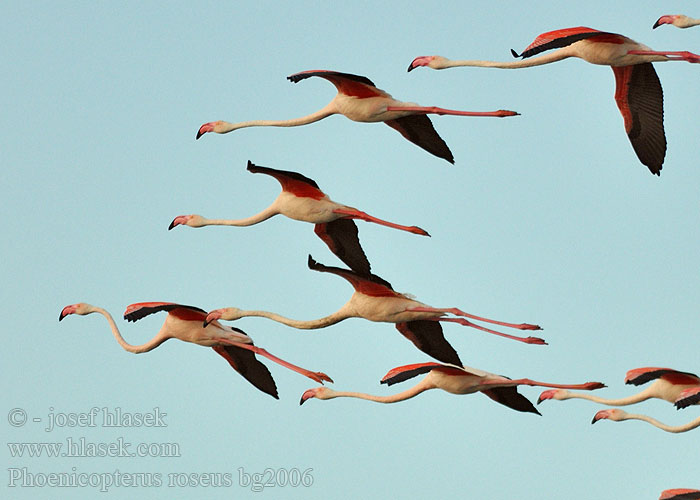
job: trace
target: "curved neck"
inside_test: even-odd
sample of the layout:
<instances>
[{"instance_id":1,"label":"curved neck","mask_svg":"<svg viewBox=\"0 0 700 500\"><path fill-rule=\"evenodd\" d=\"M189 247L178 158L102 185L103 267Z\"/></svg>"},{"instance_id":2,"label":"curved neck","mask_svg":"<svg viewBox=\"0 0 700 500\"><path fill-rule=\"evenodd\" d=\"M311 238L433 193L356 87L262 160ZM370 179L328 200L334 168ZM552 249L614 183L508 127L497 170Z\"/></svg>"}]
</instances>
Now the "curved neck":
<instances>
[{"instance_id":1,"label":"curved neck","mask_svg":"<svg viewBox=\"0 0 700 500\"><path fill-rule=\"evenodd\" d=\"M382 403L393 403L403 401L412 398L425 391L436 387L426 379L424 379L415 386L405 391L393 395L385 396L379 396L356 392L340 391L329 390L329 394L323 399L330 399L338 397L348 397L367 400Z\"/></svg>"},{"instance_id":2,"label":"curved neck","mask_svg":"<svg viewBox=\"0 0 700 500\"><path fill-rule=\"evenodd\" d=\"M639 420L644 421L667 432L676 433L682 433L691 430L700 426L700 417L683 425L677 426L670 426L659 421L649 416L636 414L628 414L621 420Z\"/></svg>"},{"instance_id":3,"label":"curved neck","mask_svg":"<svg viewBox=\"0 0 700 500\"><path fill-rule=\"evenodd\" d=\"M234 220L228 219L212 219L202 218L202 226L214 225L235 226L241 227L253 225L264 221L280 213L275 207L275 203L257 214L247 218Z\"/></svg>"},{"instance_id":4,"label":"curved neck","mask_svg":"<svg viewBox=\"0 0 700 500\"><path fill-rule=\"evenodd\" d=\"M444 63L444 68L458 67L462 66L483 67L506 69L516 69L542 65L562 60L572 56L567 47L540 56L509 62L484 61L478 60L449 60Z\"/></svg>"},{"instance_id":5,"label":"curved neck","mask_svg":"<svg viewBox=\"0 0 700 500\"><path fill-rule=\"evenodd\" d=\"M99 307L94 307L94 311L103 315L107 320L110 325L113 334L117 341L122 347L126 351L134 353L141 353L150 351L158 346L170 337L168 337L160 332L149 342L139 345L131 345L124 340L114 320L109 312Z\"/></svg>"},{"instance_id":6,"label":"curved neck","mask_svg":"<svg viewBox=\"0 0 700 500\"><path fill-rule=\"evenodd\" d=\"M241 122L233 124L228 123L219 133L227 133L241 128L262 126L289 127L299 126L309 124L323 119L333 114L338 113L334 102L330 103L320 110L308 115L298 118L286 120L256 120Z\"/></svg>"},{"instance_id":7,"label":"curved neck","mask_svg":"<svg viewBox=\"0 0 700 500\"><path fill-rule=\"evenodd\" d=\"M574 398L590 400L594 402L612 406L624 406L647 400L652 397L647 388L639 393L625 398L617 399L607 399L584 393L569 392L561 399L570 399Z\"/></svg>"},{"instance_id":8,"label":"curved neck","mask_svg":"<svg viewBox=\"0 0 700 500\"><path fill-rule=\"evenodd\" d=\"M239 311L241 317L264 317L291 327L299 329L317 329L326 327L337 323L346 319L354 316L345 310L345 306L338 311L327 316L314 320L305 321L292 319L283 316L273 312L253 310L248 311L244 310Z\"/></svg>"}]
</instances>

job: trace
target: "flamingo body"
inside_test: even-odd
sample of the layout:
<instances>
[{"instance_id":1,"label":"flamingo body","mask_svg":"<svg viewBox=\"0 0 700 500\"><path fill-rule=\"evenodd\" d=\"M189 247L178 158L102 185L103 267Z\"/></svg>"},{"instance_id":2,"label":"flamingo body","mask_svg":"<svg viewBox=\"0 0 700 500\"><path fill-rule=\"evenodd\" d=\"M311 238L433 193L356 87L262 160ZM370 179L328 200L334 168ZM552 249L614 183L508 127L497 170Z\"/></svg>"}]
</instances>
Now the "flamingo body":
<instances>
[{"instance_id":1,"label":"flamingo body","mask_svg":"<svg viewBox=\"0 0 700 500\"><path fill-rule=\"evenodd\" d=\"M660 175L667 147L663 124L663 91L657 75L651 63L674 60L682 60L693 63L700 63L700 56L686 51L676 52L658 52L625 36L584 27L577 27L551 31L540 35L520 54L512 50L512 55L524 58L514 62L502 62L467 60L452 60L439 56L422 56L414 59L407 71L423 66L440 69L462 66L489 67L507 69L514 69L543 65L575 56L592 64L612 66L616 82L615 100L623 117L626 133L640 161L655 175ZM551 49L558 49L553 52L531 57Z\"/></svg>"},{"instance_id":2,"label":"flamingo body","mask_svg":"<svg viewBox=\"0 0 700 500\"><path fill-rule=\"evenodd\" d=\"M278 399L276 384L269 371L254 355L259 354L317 381L331 381L328 376L319 372L310 372L287 362L254 345L252 339L242 330L221 324L215 321L203 326L203 322L207 312L197 307L167 302L141 302L127 306L123 318L130 322L135 322L151 314L163 311L168 313L162 327L152 340L139 346L128 344L123 338L111 315L104 309L84 303L74 304L64 307L59 316L59 321L71 314L85 315L93 313L100 313L107 319L118 342L125 350L135 353L147 352L157 347L165 341L173 338L207 347L211 347L226 360L239 373L258 389Z\"/></svg>"},{"instance_id":3,"label":"flamingo body","mask_svg":"<svg viewBox=\"0 0 700 500\"><path fill-rule=\"evenodd\" d=\"M279 214L295 220L315 224L314 230L334 254L353 270L361 274L370 274L370 264L359 242L358 231L353 219L358 219L420 235L430 236L426 231L416 226L405 226L379 219L357 209L331 200L319 187L315 181L296 172L280 170L256 165L248 161L247 170L253 173L263 173L276 179L282 185L282 191L270 206L258 214L246 219L232 220L211 220L195 214L175 217L168 228L172 229L178 225L187 225L191 227L202 227L208 225L246 226L256 224Z\"/></svg>"},{"instance_id":4,"label":"flamingo body","mask_svg":"<svg viewBox=\"0 0 700 500\"><path fill-rule=\"evenodd\" d=\"M302 396L300 404L311 398L330 399L337 397L351 397L383 403L393 403L409 399L427 390L440 389L452 394L469 394L481 392L497 402L517 411L539 414L531 402L517 391L517 385L538 385L563 387L559 384L553 384L526 379L512 379L473 368L435 363L421 363L402 366L390 370L381 380L382 384L393 385L422 374L427 374L416 386L403 392L389 396L375 396L362 393L336 391L321 387L307 390ZM598 382L589 382L584 384L566 385L566 387L573 387L585 390L594 390L605 386Z\"/></svg>"},{"instance_id":5,"label":"flamingo body","mask_svg":"<svg viewBox=\"0 0 700 500\"><path fill-rule=\"evenodd\" d=\"M434 107L421 107L416 104L403 102L395 99L383 90L377 88L371 80L362 76L326 70L309 70L289 76L288 80L295 83L314 76L326 79L336 87L338 93L330 103L320 110L304 117L288 120L259 120L235 123L220 121L204 123L198 130L197 140L205 133L212 132L223 134L242 128L256 126L271 126L286 127L306 125L323 119L334 114L341 114L354 121L361 122L384 122L401 133L405 138L432 154L454 164L454 158L448 146L435 130L427 114L504 117L519 115L515 112L504 110L489 112L477 112L457 111Z\"/></svg>"},{"instance_id":6,"label":"flamingo body","mask_svg":"<svg viewBox=\"0 0 700 500\"><path fill-rule=\"evenodd\" d=\"M292 327L302 329L314 329L326 327L352 317L360 317L371 321L395 323L397 329L420 349L429 355L443 362L461 365L457 353L445 339L438 321L454 322L518 341L535 344L545 344L544 340L534 337L521 338L495 331L473 323L464 318L470 318L522 330L538 330L540 326L523 323L517 324L501 322L469 314L456 308L439 309L428 306L394 290L388 282L373 274L364 276L349 270L322 265L309 256L308 265L312 270L334 274L344 278L352 285L355 291L348 302L336 312L323 318L307 321L293 320L269 311L247 311L232 307L217 309L208 313L207 320L234 320L250 316L265 317ZM446 317L448 313L459 317Z\"/></svg>"},{"instance_id":7,"label":"flamingo body","mask_svg":"<svg viewBox=\"0 0 700 500\"><path fill-rule=\"evenodd\" d=\"M637 386L653 380L652 384L642 391L634 395L619 399L606 399L586 394L579 394L564 390L548 390L543 392L538 399L538 404L545 400L551 399L558 400L564 400L573 398L590 400L595 402L612 406L622 406L634 404L652 398L661 399L673 403L685 389L700 386L700 378L692 373L678 371L670 368L650 367L643 367L630 370L626 373L625 383Z\"/></svg>"}]
</instances>

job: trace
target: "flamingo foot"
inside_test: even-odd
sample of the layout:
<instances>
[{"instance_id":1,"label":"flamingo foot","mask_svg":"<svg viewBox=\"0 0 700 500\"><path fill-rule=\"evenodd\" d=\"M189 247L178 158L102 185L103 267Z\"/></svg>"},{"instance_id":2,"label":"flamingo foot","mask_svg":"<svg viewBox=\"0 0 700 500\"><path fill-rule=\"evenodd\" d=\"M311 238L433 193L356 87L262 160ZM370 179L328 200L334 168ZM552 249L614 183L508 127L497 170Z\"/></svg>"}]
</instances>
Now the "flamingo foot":
<instances>
[{"instance_id":1,"label":"flamingo foot","mask_svg":"<svg viewBox=\"0 0 700 500\"><path fill-rule=\"evenodd\" d=\"M315 381L321 383L322 385L324 381L332 383L334 383L332 379L329 376L322 372L310 372L308 376L310 378Z\"/></svg>"},{"instance_id":2,"label":"flamingo foot","mask_svg":"<svg viewBox=\"0 0 700 500\"><path fill-rule=\"evenodd\" d=\"M528 344L541 345L548 345L548 344L544 339L530 336L530 337L525 338L521 341Z\"/></svg>"}]
</instances>

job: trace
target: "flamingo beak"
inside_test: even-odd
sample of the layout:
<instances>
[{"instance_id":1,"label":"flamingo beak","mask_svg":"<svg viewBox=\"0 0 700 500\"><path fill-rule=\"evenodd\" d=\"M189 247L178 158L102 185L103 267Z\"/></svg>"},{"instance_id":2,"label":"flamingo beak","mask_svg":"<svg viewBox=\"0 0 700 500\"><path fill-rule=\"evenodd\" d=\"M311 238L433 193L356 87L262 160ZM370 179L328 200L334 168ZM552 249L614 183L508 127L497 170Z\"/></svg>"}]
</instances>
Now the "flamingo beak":
<instances>
[{"instance_id":1,"label":"flamingo beak","mask_svg":"<svg viewBox=\"0 0 700 500\"><path fill-rule=\"evenodd\" d=\"M408 67L407 72L410 72L418 67L428 65L431 60L432 60L432 56L422 56L415 58Z\"/></svg>"},{"instance_id":2,"label":"flamingo beak","mask_svg":"<svg viewBox=\"0 0 700 500\"><path fill-rule=\"evenodd\" d=\"M63 308L58 318L59 322L66 317L66 316L74 313L76 309L76 305L74 303L73 305L69 305Z\"/></svg>"},{"instance_id":3,"label":"flamingo beak","mask_svg":"<svg viewBox=\"0 0 700 500\"><path fill-rule=\"evenodd\" d=\"M314 397L317 390L313 389L309 389L302 394L299 405L303 405L305 401Z\"/></svg>"},{"instance_id":4,"label":"flamingo beak","mask_svg":"<svg viewBox=\"0 0 700 500\"><path fill-rule=\"evenodd\" d=\"M216 122L209 122L204 124L200 127L196 136L197 141L202 135L203 135L208 132L212 132L214 129L214 123Z\"/></svg>"},{"instance_id":5,"label":"flamingo beak","mask_svg":"<svg viewBox=\"0 0 700 500\"><path fill-rule=\"evenodd\" d=\"M170 224L167 230L171 230L175 227L182 224L186 224L187 220L187 216L179 216L175 218L174 218L172 222Z\"/></svg>"},{"instance_id":6,"label":"flamingo beak","mask_svg":"<svg viewBox=\"0 0 700 500\"><path fill-rule=\"evenodd\" d=\"M205 328L212 322L221 318L221 314L222 315L220 310L214 310L209 313L203 323L203 327Z\"/></svg>"},{"instance_id":7,"label":"flamingo beak","mask_svg":"<svg viewBox=\"0 0 700 500\"><path fill-rule=\"evenodd\" d=\"M610 414L610 410L601 410L595 414L592 420L591 424L595 424L598 420L605 419L609 418Z\"/></svg>"}]
</instances>

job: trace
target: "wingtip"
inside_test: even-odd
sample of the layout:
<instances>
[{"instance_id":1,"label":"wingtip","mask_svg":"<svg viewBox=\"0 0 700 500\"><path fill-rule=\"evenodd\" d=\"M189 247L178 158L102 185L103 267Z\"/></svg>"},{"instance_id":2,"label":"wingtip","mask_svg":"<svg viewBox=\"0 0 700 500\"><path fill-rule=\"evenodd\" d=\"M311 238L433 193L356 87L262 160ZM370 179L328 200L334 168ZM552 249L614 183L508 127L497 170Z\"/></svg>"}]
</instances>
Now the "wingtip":
<instances>
[{"instance_id":1,"label":"wingtip","mask_svg":"<svg viewBox=\"0 0 700 500\"><path fill-rule=\"evenodd\" d=\"M511 54L512 54L514 58L517 58L521 56L515 51L516 50L511 49L510 48Z\"/></svg>"}]
</instances>

